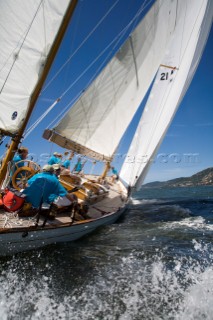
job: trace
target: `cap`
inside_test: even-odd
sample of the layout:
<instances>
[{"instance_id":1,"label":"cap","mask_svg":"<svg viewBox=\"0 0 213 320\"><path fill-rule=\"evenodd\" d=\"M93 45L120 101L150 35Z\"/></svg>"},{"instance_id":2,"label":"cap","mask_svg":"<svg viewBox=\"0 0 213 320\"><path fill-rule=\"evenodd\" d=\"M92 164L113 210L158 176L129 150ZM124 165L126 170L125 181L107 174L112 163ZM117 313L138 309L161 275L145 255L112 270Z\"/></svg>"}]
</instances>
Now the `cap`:
<instances>
[{"instance_id":1,"label":"cap","mask_svg":"<svg viewBox=\"0 0 213 320\"><path fill-rule=\"evenodd\" d=\"M53 172L54 170L53 166L46 164L48 165L44 165L43 167L43 171L48 172Z\"/></svg>"},{"instance_id":2,"label":"cap","mask_svg":"<svg viewBox=\"0 0 213 320\"><path fill-rule=\"evenodd\" d=\"M59 170L60 168L60 164L53 164L52 166L54 170Z\"/></svg>"},{"instance_id":3,"label":"cap","mask_svg":"<svg viewBox=\"0 0 213 320\"><path fill-rule=\"evenodd\" d=\"M58 154L58 152L54 152L53 155L57 156Z\"/></svg>"}]
</instances>

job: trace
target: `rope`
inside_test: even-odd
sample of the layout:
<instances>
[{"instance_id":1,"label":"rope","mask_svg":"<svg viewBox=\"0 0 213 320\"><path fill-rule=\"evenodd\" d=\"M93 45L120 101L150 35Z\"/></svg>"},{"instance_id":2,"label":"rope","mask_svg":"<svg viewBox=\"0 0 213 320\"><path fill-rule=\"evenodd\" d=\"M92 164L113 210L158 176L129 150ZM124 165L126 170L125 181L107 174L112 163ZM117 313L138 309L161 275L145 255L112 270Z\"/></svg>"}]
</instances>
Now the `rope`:
<instances>
[{"instance_id":1,"label":"rope","mask_svg":"<svg viewBox=\"0 0 213 320\"><path fill-rule=\"evenodd\" d=\"M115 43L113 47L107 56L98 68L95 73L90 79L87 84L86 89L90 84L96 77L105 64L114 49L120 40L125 34L125 33L132 24L132 29L133 29L139 16L142 12L149 4L153 0L150 0L145 6L145 2L140 9L130 22L126 26L102 51L89 65L68 87L61 95L60 98L55 101L40 118L38 118L35 122L27 131L25 138L27 138L30 134L53 108L72 88L83 76L97 61L112 45L114 43ZM84 44L91 36L112 10L119 1L117 0L111 7L104 16L88 35L74 52L68 59L46 86L42 91L42 94L55 79L68 63ZM54 120L50 123L48 127L50 127L54 123L59 122L63 116L69 109L72 104L77 100L85 89L80 92L74 97Z\"/></svg>"},{"instance_id":2,"label":"rope","mask_svg":"<svg viewBox=\"0 0 213 320\"><path fill-rule=\"evenodd\" d=\"M91 36L100 25L102 23L112 10L117 4L120 0L117 0L106 13L99 22L91 31L85 38L82 42L68 59L62 66L51 80L50 80L42 91L42 93L44 92L55 79L74 56L80 49L84 44Z\"/></svg>"},{"instance_id":3,"label":"rope","mask_svg":"<svg viewBox=\"0 0 213 320\"><path fill-rule=\"evenodd\" d=\"M5 212L0 218L0 223L4 222L3 223L2 228L12 228L15 226L23 226L25 225L24 221L25 223L26 221L26 227L31 227L29 226L34 225L36 216L38 214L34 214L36 215L32 217L26 217L26 219L20 219L16 212Z\"/></svg>"},{"instance_id":4,"label":"rope","mask_svg":"<svg viewBox=\"0 0 213 320\"><path fill-rule=\"evenodd\" d=\"M40 117L28 128L24 137L26 139L30 134L39 124L46 116L55 106L60 100L60 98L58 98Z\"/></svg>"},{"instance_id":5,"label":"rope","mask_svg":"<svg viewBox=\"0 0 213 320\"><path fill-rule=\"evenodd\" d=\"M54 123L56 123L57 120L57 123L62 119L64 115L70 108L70 107L73 103L80 95L82 93L78 93L64 108L53 120L47 127L48 128L52 127Z\"/></svg>"}]
</instances>

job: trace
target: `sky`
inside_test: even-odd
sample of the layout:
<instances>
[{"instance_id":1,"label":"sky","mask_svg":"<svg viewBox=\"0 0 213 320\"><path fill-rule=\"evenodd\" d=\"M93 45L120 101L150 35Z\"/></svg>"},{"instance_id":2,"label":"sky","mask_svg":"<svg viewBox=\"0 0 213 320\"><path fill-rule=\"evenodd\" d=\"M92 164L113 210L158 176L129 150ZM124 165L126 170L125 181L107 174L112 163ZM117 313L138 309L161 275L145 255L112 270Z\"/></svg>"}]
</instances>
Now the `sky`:
<instances>
[{"instance_id":1,"label":"sky","mask_svg":"<svg viewBox=\"0 0 213 320\"><path fill-rule=\"evenodd\" d=\"M33 160L43 165L47 162L49 156L55 151L63 153L65 150L43 139L42 134L44 129L48 127L58 114L71 101L87 86L94 73L111 51L112 47L94 63L97 57L125 27L143 4L145 14L153 1L133 0L80 0L68 30L57 57L53 65L29 123L29 127L43 114L58 97L70 87L66 95L23 142L22 145L27 146ZM184 176L189 176L201 170L213 166L213 149L212 145L213 135L213 92L212 81L213 65L212 61L213 51L213 31L211 30L199 67L170 127L147 175L145 182L166 180ZM126 153L142 110L142 105L122 140L118 152L121 156ZM98 163L94 169L89 160L85 166L85 171L97 173L103 166ZM123 157L117 157L112 164L120 171ZM62 72L56 76L57 72L66 61L68 56L73 56ZM0 146L0 153L3 154L6 141Z\"/></svg>"}]
</instances>

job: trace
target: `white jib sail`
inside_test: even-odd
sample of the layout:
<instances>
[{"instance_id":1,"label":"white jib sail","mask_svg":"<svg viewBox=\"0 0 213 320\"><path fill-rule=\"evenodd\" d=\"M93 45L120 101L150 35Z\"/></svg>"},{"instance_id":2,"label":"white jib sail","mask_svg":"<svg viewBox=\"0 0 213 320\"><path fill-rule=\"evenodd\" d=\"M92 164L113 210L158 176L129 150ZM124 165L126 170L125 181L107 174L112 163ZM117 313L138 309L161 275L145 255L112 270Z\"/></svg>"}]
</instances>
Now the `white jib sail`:
<instances>
[{"instance_id":1,"label":"white jib sail","mask_svg":"<svg viewBox=\"0 0 213 320\"><path fill-rule=\"evenodd\" d=\"M69 0L51 1L53 0L23 0L19 1L9 0L4 1L0 1L0 94L0 129L12 133L16 133L20 127L27 111L29 99L38 80L48 54L59 28L69 3Z\"/></svg>"},{"instance_id":2,"label":"white jib sail","mask_svg":"<svg viewBox=\"0 0 213 320\"><path fill-rule=\"evenodd\" d=\"M147 14L121 49L100 74L89 88L53 130L52 135L49 139L63 147L69 148L75 151L97 159L110 159L115 151L126 129L139 106L153 79L156 73L160 63L165 53L165 48L169 42L175 26L176 6L178 1L166 0L155 1L155 3Z\"/></svg>"},{"instance_id":3,"label":"white jib sail","mask_svg":"<svg viewBox=\"0 0 213 320\"><path fill-rule=\"evenodd\" d=\"M213 2L210 0L188 0L179 2L177 15L181 14L181 17L176 27L173 40L168 48L166 55L158 72L140 121L119 176L129 185L134 186L138 190L142 184L151 162L157 151L180 103L192 79L197 67L203 51L208 35L211 26L213 10Z\"/></svg>"}]
</instances>

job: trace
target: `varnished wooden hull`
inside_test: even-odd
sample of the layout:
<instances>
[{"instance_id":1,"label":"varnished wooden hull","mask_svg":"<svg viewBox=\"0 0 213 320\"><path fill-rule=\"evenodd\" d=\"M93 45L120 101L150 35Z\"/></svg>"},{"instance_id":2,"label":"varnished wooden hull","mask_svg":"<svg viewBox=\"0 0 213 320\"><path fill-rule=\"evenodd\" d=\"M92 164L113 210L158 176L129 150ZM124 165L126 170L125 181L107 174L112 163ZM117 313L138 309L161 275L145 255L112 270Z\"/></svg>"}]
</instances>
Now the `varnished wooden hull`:
<instances>
[{"instance_id":1,"label":"varnished wooden hull","mask_svg":"<svg viewBox=\"0 0 213 320\"><path fill-rule=\"evenodd\" d=\"M42 215L37 226L35 225L36 217L20 217L16 214L4 212L1 213L0 230L0 256L9 255L19 252L29 250L60 242L67 242L76 240L92 232L102 226L113 223L119 218L126 208L126 190L120 181L111 185L108 191L104 194L95 195L91 200L88 213L90 219L77 221L73 222L68 211L57 215L56 219L47 221L44 227L43 224L44 218Z\"/></svg>"},{"instance_id":2,"label":"varnished wooden hull","mask_svg":"<svg viewBox=\"0 0 213 320\"><path fill-rule=\"evenodd\" d=\"M92 232L96 229L102 226L113 223L120 217L125 210L125 206L117 211L106 215L96 219L86 220L82 222L78 222L74 224L69 224L59 227L40 228L28 230L25 228L20 228L16 230L8 232L2 232L0 235L0 254L1 256L14 254L15 253L33 249L60 242L74 241Z\"/></svg>"}]
</instances>

